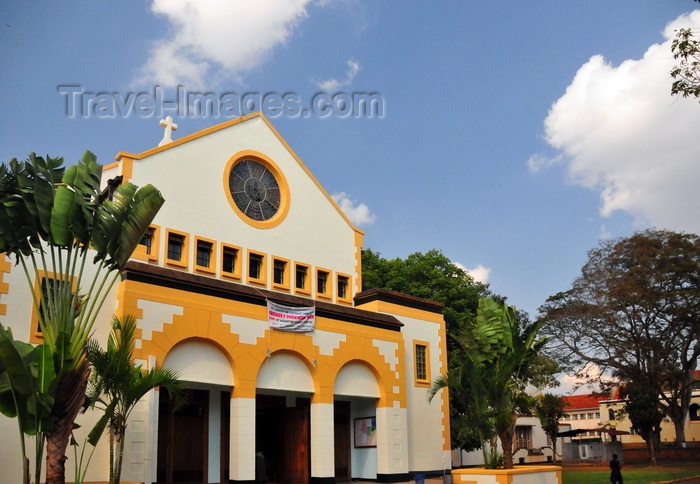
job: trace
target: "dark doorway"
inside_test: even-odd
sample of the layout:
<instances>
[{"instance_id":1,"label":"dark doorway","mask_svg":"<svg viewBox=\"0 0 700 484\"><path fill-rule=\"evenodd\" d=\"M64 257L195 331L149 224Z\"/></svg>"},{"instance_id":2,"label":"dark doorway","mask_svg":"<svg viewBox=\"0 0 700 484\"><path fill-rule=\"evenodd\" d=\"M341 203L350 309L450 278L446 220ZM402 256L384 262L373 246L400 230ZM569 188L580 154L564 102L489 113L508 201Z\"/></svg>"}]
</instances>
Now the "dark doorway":
<instances>
[{"instance_id":1,"label":"dark doorway","mask_svg":"<svg viewBox=\"0 0 700 484\"><path fill-rule=\"evenodd\" d=\"M208 422L209 392L205 390L191 390L191 397L189 405L173 413L173 403L165 389L161 389L159 404L158 443L157 482L164 484L207 484L208 478L207 472L208 464Z\"/></svg>"},{"instance_id":2,"label":"dark doorway","mask_svg":"<svg viewBox=\"0 0 700 484\"><path fill-rule=\"evenodd\" d=\"M351 481L351 435L350 402L340 401L334 401L334 444L335 466L335 478L336 482Z\"/></svg>"},{"instance_id":3,"label":"dark doorway","mask_svg":"<svg viewBox=\"0 0 700 484\"><path fill-rule=\"evenodd\" d=\"M272 482L284 484L308 484L310 475L310 399L297 398L295 407L286 407L286 396L256 395L256 453L262 453L264 460L265 477ZM255 480L260 480L263 476L257 475Z\"/></svg>"},{"instance_id":4,"label":"dark doorway","mask_svg":"<svg viewBox=\"0 0 700 484\"><path fill-rule=\"evenodd\" d=\"M221 391L221 404L220 446L220 484L229 484L229 480L230 444L230 417L231 391Z\"/></svg>"}]
</instances>

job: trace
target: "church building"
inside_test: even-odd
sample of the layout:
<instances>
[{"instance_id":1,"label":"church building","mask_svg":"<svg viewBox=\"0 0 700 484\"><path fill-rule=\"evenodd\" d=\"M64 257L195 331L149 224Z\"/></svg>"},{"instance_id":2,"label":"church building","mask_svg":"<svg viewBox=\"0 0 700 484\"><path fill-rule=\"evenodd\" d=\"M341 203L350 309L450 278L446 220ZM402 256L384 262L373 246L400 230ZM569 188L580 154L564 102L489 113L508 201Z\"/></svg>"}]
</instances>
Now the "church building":
<instances>
[{"instance_id":1,"label":"church building","mask_svg":"<svg viewBox=\"0 0 700 484\"><path fill-rule=\"evenodd\" d=\"M414 474L438 475L451 468L448 393L443 389L430 404L426 393L435 377L447 370L445 326L440 304L376 288L361 292L363 232L355 227L264 116L256 114L224 123L173 141L167 135L160 146L140 154L118 153L115 162L104 167L103 180L128 180L139 186L151 183L161 191L166 201L113 290L97 322L95 336L105 346L111 316L133 315L138 321L135 359L143 368L164 367L176 370L193 395L188 406L174 413L166 391L152 390L138 405L128 425L122 482L173 484L245 483L326 484L354 479L396 482L411 480ZM0 323L11 328L16 339L37 342L42 341L24 272L0 254ZM0 415L0 484L19 484L21 472L16 422ZM91 483L108 481L108 443L102 438L86 478ZM79 415L82 430L90 428L97 415ZM73 479L72 449L65 477Z\"/></svg>"}]
</instances>

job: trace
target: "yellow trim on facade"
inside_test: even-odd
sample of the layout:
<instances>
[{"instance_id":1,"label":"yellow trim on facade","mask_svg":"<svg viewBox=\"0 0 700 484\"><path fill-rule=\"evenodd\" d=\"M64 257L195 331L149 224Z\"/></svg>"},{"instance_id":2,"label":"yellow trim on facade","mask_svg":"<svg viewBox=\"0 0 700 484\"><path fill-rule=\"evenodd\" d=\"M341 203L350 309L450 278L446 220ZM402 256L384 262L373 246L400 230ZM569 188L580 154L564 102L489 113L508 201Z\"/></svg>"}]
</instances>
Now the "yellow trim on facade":
<instances>
[{"instance_id":1,"label":"yellow trim on facade","mask_svg":"<svg viewBox=\"0 0 700 484\"><path fill-rule=\"evenodd\" d=\"M225 166L223 173L223 188L228 202L239 217L244 221L255 228L264 229L270 229L280 224L286 217L289 210L291 197L289 187L286 178L281 170L273 160L264 154L253 150L243 150L236 153L230 157ZM243 213L238 207L234 201L229 188L229 178L231 170L237 162L241 161L249 159L260 163L266 167L275 177L278 183L280 191L280 205L275 215L267 221L257 221L252 219Z\"/></svg>"},{"instance_id":2,"label":"yellow trim on facade","mask_svg":"<svg viewBox=\"0 0 700 484\"><path fill-rule=\"evenodd\" d=\"M11 261L8 260L5 253L0 253L0 294L8 294L9 290L9 283L3 281L4 273L11 273ZM6 315L7 304L3 303L0 306L0 315Z\"/></svg>"},{"instance_id":3,"label":"yellow trim on facade","mask_svg":"<svg viewBox=\"0 0 700 484\"><path fill-rule=\"evenodd\" d=\"M263 337L258 337L255 345L240 342L238 334L231 331L230 326L222 322L222 314L230 314L267 322L267 308L262 306L147 284L129 280L120 282L118 292L119 314L132 314L139 319L143 319L143 311L138 308L140 299L172 305L177 308L182 308L182 315L174 315L171 321L163 321L161 330L152 329L150 339L142 339L140 346L134 353L134 358L147 360L151 356L155 357L157 366L161 366L168 352L180 342L197 338L216 344L230 362L234 378L233 398L254 398L256 393L256 381L258 372L268 355L283 351L293 353L302 359L312 375L315 390L311 403L332 403L334 399L334 384L338 373L345 364L357 361L366 365L374 374L380 389L380 397L377 402L377 407L394 407L396 401L400 408L406 408L406 390L404 374L403 342L401 333L378 328L350 325L346 322L320 317L316 321L316 329L345 335L345 341L340 342L332 355L321 354L311 334L283 332L266 329ZM397 344L397 366L393 368L374 344L374 340L390 341ZM399 393L394 393L394 387L399 387ZM141 330L137 336L142 337Z\"/></svg>"},{"instance_id":4,"label":"yellow trim on facade","mask_svg":"<svg viewBox=\"0 0 700 484\"><path fill-rule=\"evenodd\" d=\"M443 431L443 450L447 451L451 451L451 434L450 419L449 396L449 389L446 387L441 390L441 404ZM440 365L439 374L445 374L448 370L447 349L446 326L443 320L443 322L438 330L439 342L438 344L440 352L439 359Z\"/></svg>"},{"instance_id":5,"label":"yellow trim on facade","mask_svg":"<svg viewBox=\"0 0 700 484\"><path fill-rule=\"evenodd\" d=\"M356 261L355 270L355 288L352 297L357 293L362 292L362 259L363 237L364 234L360 231L355 231L355 235L354 239L355 245L355 257Z\"/></svg>"},{"instance_id":6,"label":"yellow trim on facade","mask_svg":"<svg viewBox=\"0 0 700 484\"><path fill-rule=\"evenodd\" d=\"M260 112L254 113L213 126L189 135L166 144L138 154L134 154L120 151L114 159L119 160L129 158L133 160L139 160L175 147L190 141L200 138L217 131L227 128L256 117L262 117Z\"/></svg>"},{"instance_id":7,"label":"yellow trim on facade","mask_svg":"<svg viewBox=\"0 0 700 484\"><path fill-rule=\"evenodd\" d=\"M498 484L508 484L513 482L515 475L546 473L554 473L558 484L562 484L562 467L558 466L551 466L529 465L527 466L520 466L513 469L492 469L474 468L452 469L456 484L466 484L479 481L469 478L473 476L493 476Z\"/></svg>"},{"instance_id":8,"label":"yellow trim on facade","mask_svg":"<svg viewBox=\"0 0 700 484\"><path fill-rule=\"evenodd\" d=\"M442 314L396 304L389 302L377 300L355 306L358 308L374 312L391 314L418 319L440 324L444 324L444 319Z\"/></svg>"}]
</instances>

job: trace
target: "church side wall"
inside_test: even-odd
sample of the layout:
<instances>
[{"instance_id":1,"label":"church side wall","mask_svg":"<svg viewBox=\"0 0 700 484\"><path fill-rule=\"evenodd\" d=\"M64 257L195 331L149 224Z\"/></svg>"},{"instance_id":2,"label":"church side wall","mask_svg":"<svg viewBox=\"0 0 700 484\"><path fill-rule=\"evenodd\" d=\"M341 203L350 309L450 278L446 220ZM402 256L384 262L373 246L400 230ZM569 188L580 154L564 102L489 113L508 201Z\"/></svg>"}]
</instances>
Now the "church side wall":
<instances>
[{"instance_id":1,"label":"church side wall","mask_svg":"<svg viewBox=\"0 0 700 484\"><path fill-rule=\"evenodd\" d=\"M363 309L392 314L403 323L402 334L404 345L407 420L406 428L408 445L407 453L409 472L433 472L451 468L448 395L446 389L442 390L428 403L427 393L434 379L447 371L446 337L444 321L440 313L419 310L397 304L376 301L358 306ZM421 381L416 378L415 355L416 345L427 346L427 374L425 380Z\"/></svg>"}]
</instances>

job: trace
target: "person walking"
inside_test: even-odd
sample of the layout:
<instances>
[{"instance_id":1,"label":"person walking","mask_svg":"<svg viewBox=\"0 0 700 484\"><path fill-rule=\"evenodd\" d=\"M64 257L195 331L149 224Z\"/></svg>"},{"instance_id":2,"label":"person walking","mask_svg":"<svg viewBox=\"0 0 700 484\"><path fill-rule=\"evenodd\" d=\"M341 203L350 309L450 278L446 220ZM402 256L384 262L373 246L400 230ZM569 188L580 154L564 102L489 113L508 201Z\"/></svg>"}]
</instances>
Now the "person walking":
<instances>
[{"instance_id":1,"label":"person walking","mask_svg":"<svg viewBox=\"0 0 700 484\"><path fill-rule=\"evenodd\" d=\"M622 464L617 460L617 454L613 454L612 459L609 464L611 471L610 478L611 484L617 484L615 483L623 484L623 479L621 473Z\"/></svg>"}]
</instances>

